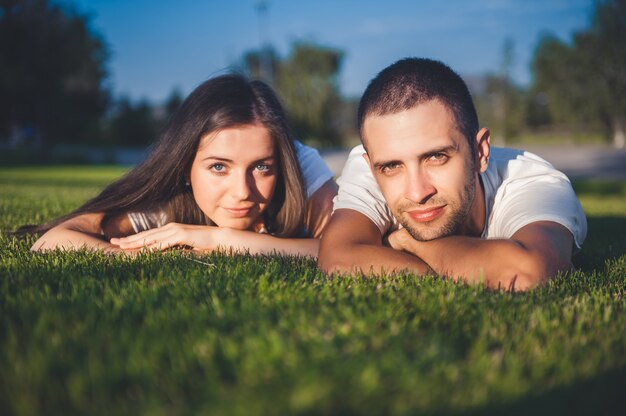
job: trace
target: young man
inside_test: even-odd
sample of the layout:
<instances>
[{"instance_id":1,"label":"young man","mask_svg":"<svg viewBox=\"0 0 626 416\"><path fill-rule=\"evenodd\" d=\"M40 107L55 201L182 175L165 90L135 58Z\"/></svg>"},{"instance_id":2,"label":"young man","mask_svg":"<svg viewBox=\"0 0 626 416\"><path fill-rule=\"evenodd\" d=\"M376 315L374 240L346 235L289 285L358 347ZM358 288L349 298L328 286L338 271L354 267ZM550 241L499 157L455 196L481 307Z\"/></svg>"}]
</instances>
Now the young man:
<instances>
[{"instance_id":1,"label":"young man","mask_svg":"<svg viewBox=\"0 0 626 416\"><path fill-rule=\"evenodd\" d=\"M489 130L480 127L472 100L464 81L448 67L437 61L411 58L402 60L386 68L370 82L360 102L358 115L359 131L363 145L353 148L339 180L339 193L334 202L334 213L322 239L318 265L326 272L392 273L407 270L421 275L431 273L472 282L483 282L489 286L520 290L529 288L570 269L572 252L579 249L586 235L586 218L567 177L536 155L519 150L491 148Z\"/></svg>"}]
</instances>

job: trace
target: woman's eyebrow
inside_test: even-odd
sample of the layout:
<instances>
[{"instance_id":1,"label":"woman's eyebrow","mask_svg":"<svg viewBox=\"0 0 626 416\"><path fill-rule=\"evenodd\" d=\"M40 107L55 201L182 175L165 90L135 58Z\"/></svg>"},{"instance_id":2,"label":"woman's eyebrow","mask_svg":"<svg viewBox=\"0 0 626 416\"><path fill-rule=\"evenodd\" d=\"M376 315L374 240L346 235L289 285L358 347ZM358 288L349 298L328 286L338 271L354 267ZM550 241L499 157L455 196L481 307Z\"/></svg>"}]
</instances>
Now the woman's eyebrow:
<instances>
[{"instance_id":1,"label":"woman's eyebrow","mask_svg":"<svg viewBox=\"0 0 626 416\"><path fill-rule=\"evenodd\" d=\"M205 161L210 159L213 160L221 161L226 162L233 162L233 160L232 159L216 156L214 156L210 155L205 157L201 160Z\"/></svg>"},{"instance_id":2,"label":"woman's eyebrow","mask_svg":"<svg viewBox=\"0 0 626 416\"><path fill-rule=\"evenodd\" d=\"M208 156L207 156L202 159L203 161L210 160L214 160L223 162L227 162L234 163L235 161L236 160L224 157L210 155ZM266 157L262 157L253 161L253 163L264 161L274 160L278 158L275 156L268 156Z\"/></svg>"}]
</instances>

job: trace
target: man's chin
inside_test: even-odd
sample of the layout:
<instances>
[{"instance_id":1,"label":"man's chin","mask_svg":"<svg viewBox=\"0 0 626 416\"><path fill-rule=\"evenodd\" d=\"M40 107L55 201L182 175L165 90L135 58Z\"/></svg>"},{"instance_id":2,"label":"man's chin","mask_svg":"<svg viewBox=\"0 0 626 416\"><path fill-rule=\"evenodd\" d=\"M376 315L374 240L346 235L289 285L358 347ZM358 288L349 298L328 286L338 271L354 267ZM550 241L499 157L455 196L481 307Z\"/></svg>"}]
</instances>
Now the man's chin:
<instances>
[{"instance_id":1,"label":"man's chin","mask_svg":"<svg viewBox=\"0 0 626 416\"><path fill-rule=\"evenodd\" d=\"M433 224L417 226L405 221L401 222L403 226L412 237L417 241L425 242L430 241L449 236L454 234L454 232L448 224L444 224L443 226L439 224Z\"/></svg>"},{"instance_id":2,"label":"man's chin","mask_svg":"<svg viewBox=\"0 0 626 416\"><path fill-rule=\"evenodd\" d=\"M441 233L437 232L433 233L415 232L417 231L407 228L407 230L412 237L417 241L424 242L435 240L444 237L448 236L450 234Z\"/></svg>"}]
</instances>

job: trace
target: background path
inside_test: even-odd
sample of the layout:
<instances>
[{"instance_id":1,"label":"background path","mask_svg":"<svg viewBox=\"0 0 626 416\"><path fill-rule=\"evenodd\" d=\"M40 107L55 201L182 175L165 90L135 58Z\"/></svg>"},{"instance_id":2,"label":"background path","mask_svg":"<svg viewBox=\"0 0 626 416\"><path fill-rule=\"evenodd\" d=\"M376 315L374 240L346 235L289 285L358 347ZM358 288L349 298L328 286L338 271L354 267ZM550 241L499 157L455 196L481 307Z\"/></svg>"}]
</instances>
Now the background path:
<instances>
[{"instance_id":1,"label":"background path","mask_svg":"<svg viewBox=\"0 0 626 416\"><path fill-rule=\"evenodd\" d=\"M603 145L577 145L559 146L527 145L519 147L541 156L567 175L571 179L592 179L615 180L626 180L626 149L616 149L612 147ZM331 150L321 152L322 156L332 171L339 176L350 150Z\"/></svg>"}]
</instances>

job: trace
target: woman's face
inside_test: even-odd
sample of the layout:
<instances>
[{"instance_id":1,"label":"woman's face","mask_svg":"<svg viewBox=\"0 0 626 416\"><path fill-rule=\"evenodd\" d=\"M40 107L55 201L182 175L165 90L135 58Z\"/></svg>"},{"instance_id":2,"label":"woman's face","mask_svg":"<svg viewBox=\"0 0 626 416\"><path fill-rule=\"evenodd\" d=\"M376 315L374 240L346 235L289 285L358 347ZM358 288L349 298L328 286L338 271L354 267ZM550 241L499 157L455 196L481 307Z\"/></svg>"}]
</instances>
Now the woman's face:
<instances>
[{"instance_id":1,"label":"woman's face","mask_svg":"<svg viewBox=\"0 0 626 416\"><path fill-rule=\"evenodd\" d=\"M199 207L217 226L245 230L258 230L263 224L262 215L270 202L275 189L278 173L278 161L275 149L274 141L266 127L260 124L252 124L227 128L214 133L209 133L202 138L190 171L190 182L194 198Z\"/></svg>"}]
</instances>

